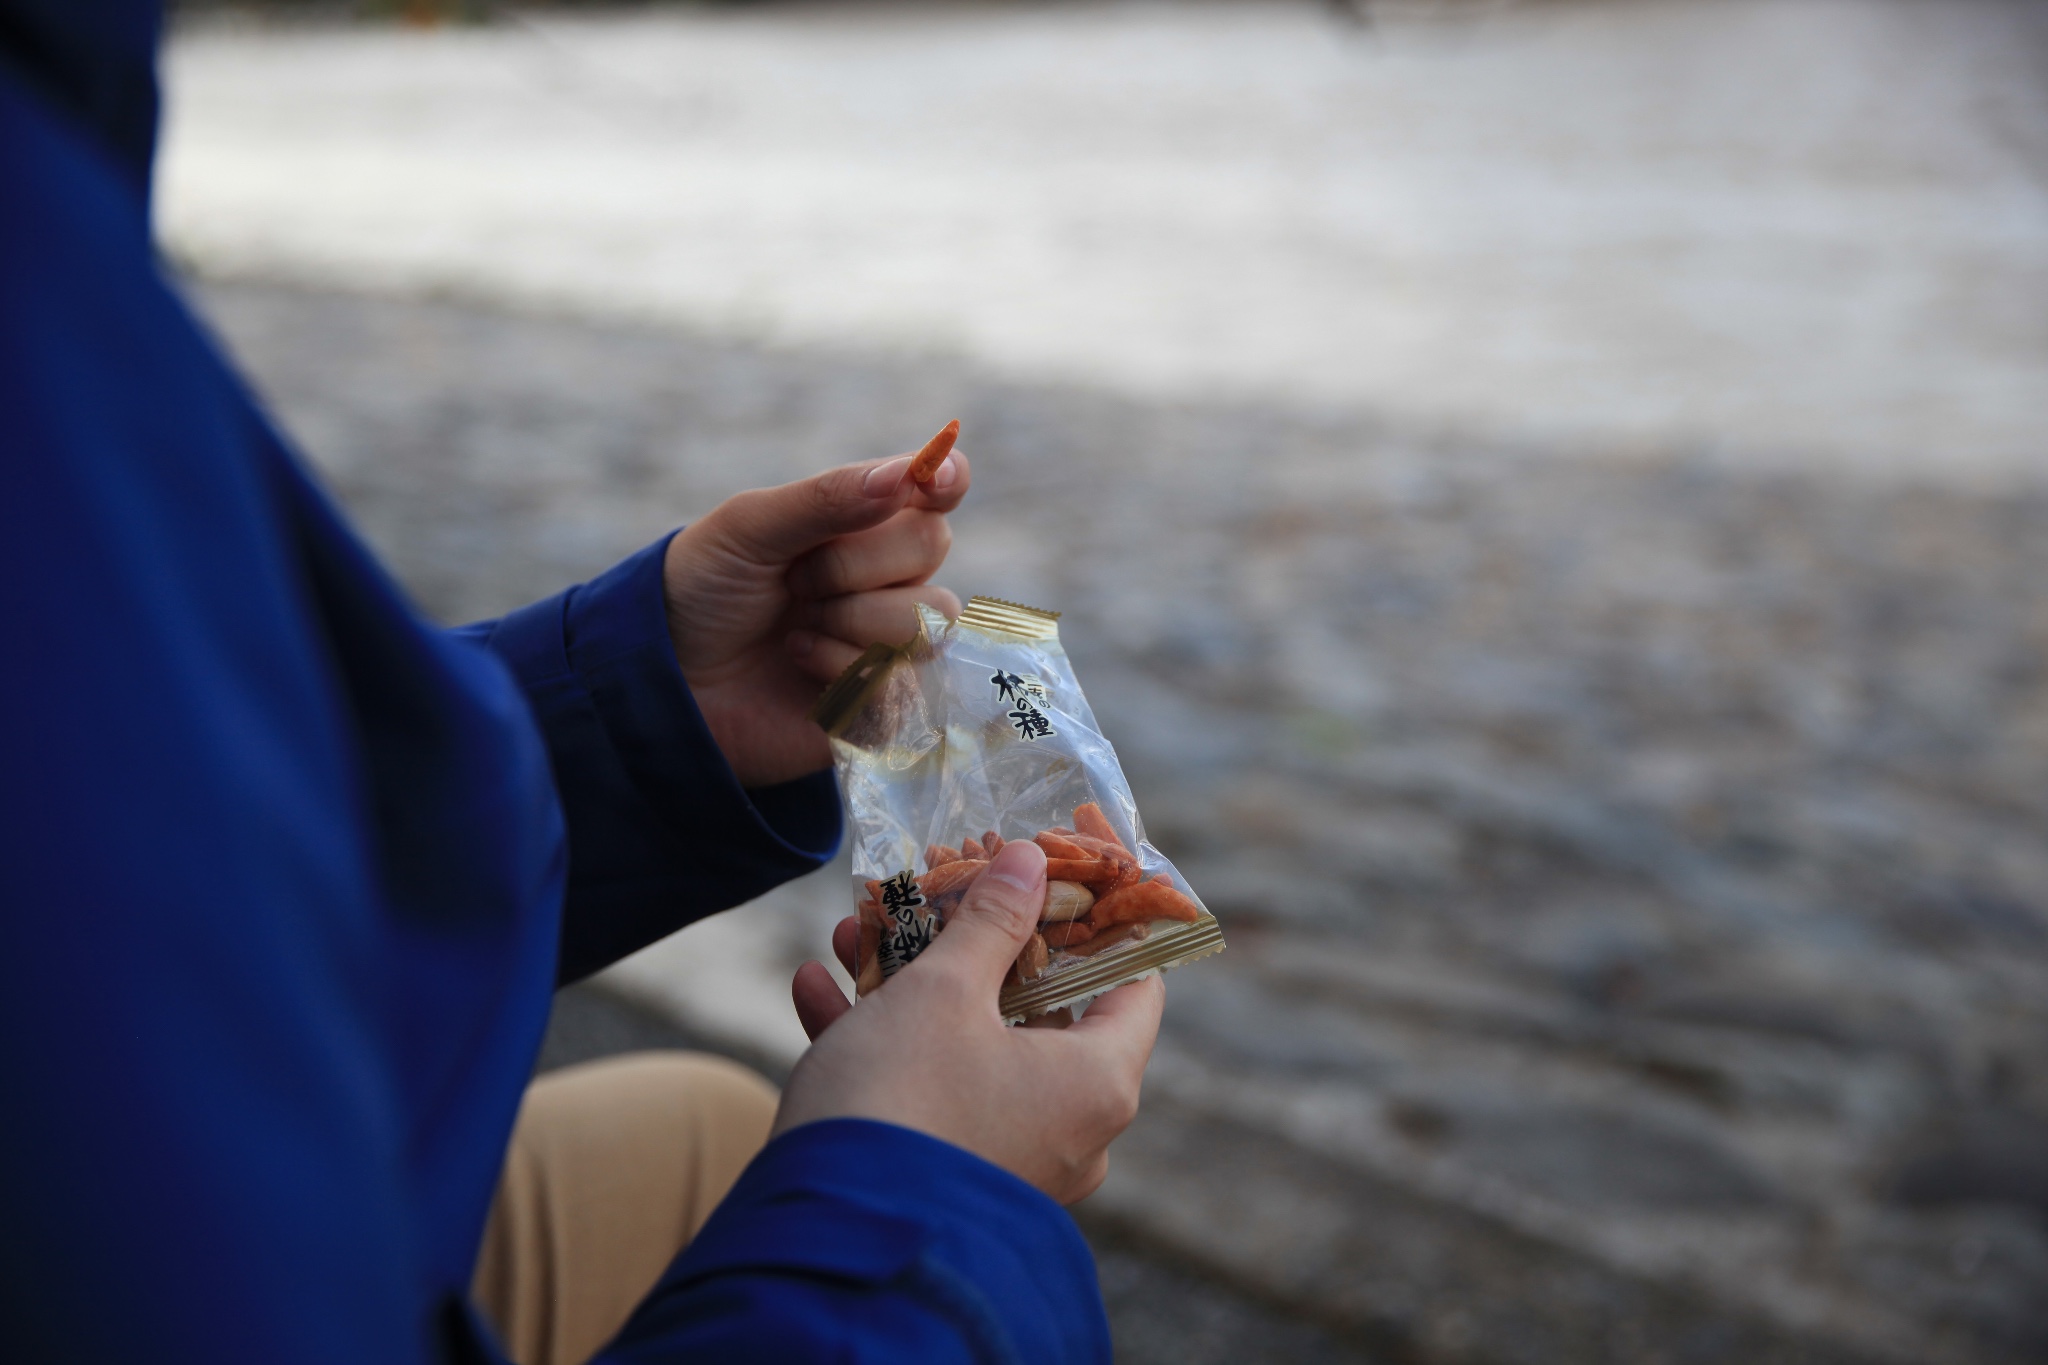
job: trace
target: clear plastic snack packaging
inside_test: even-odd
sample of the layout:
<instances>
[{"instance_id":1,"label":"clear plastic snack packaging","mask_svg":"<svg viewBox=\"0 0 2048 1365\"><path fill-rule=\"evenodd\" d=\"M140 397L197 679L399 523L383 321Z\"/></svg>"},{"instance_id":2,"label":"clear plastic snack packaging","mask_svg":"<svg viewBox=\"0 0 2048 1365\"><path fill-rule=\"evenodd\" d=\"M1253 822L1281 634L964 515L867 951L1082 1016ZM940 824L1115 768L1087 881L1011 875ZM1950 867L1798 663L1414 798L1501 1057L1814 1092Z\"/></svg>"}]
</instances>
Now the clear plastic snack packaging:
<instances>
[{"instance_id":1,"label":"clear plastic snack packaging","mask_svg":"<svg viewBox=\"0 0 2048 1365\"><path fill-rule=\"evenodd\" d=\"M822 697L814 714L830 737L848 823L860 924L856 990L863 997L928 946L979 871L1008 840L1034 839L1047 854L1048 892L1040 923L1013 967L999 1002L1012 1022L1074 1005L1133 980L1222 950L1221 929L1173 865L1147 841L1127 781L1072 672L1058 636L1058 613L976 596L955 621L921 606L918 635L909 645L869 649Z\"/></svg>"}]
</instances>

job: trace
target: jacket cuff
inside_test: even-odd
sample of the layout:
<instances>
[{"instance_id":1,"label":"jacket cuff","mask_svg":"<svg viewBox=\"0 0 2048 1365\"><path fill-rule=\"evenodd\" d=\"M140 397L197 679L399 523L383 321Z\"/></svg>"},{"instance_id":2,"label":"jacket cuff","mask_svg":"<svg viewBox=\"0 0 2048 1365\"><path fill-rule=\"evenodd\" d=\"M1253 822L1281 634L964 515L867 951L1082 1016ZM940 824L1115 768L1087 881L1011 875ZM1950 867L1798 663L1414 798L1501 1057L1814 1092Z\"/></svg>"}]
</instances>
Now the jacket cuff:
<instances>
[{"instance_id":1,"label":"jacket cuff","mask_svg":"<svg viewBox=\"0 0 2048 1365\"><path fill-rule=\"evenodd\" d=\"M869 1301L864 1314L914 1309L945 1321L975 1359L1029 1362L1108 1362L1109 1333L1092 1254L1067 1212L1035 1188L966 1150L913 1130L872 1120L845 1118L810 1123L779 1136L758 1155L621 1333L622 1344L641 1336L659 1337L691 1313L690 1301L730 1277L764 1276L828 1282Z\"/></svg>"},{"instance_id":2,"label":"jacket cuff","mask_svg":"<svg viewBox=\"0 0 2048 1365\"><path fill-rule=\"evenodd\" d=\"M813 871L835 853L840 835L839 801L829 771L749 793L740 784L704 721L676 662L666 620L663 566L668 536L599 577L481 628L484 640L517 674L546 738L568 828L569 878L559 979L584 976L704 915L751 899L785 880Z\"/></svg>"}]
</instances>

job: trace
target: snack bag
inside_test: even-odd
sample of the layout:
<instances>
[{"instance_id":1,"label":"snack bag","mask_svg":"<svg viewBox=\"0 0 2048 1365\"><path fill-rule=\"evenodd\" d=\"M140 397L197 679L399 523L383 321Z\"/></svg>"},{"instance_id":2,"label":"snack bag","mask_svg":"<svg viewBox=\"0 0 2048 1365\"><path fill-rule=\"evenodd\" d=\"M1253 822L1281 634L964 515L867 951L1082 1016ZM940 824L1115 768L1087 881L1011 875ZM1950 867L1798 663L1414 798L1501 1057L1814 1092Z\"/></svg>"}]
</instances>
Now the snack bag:
<instances>
[{"instance_id":1,"label":"snack bag","mask_svg":"<svg viewBox=\"0 0 2048 1365\"><path fill-rule=\"evenodd\" d=\"M1099 730L1058 639L1058 614L977 596L955 621L920 605L918 635L908 646L872 648L829 688L813 713L830 738L849 827L860 924L856 990L863 997L927 947L987 861L1010 839L1034 839L1047 854L1048 893L1039 926L1014 965L999 1002L1011 1022L1083 1002L1114 987L1223 949L1221 929L1169 861L1148 843L1116 754Z\"/></svg>"}]
</instances>

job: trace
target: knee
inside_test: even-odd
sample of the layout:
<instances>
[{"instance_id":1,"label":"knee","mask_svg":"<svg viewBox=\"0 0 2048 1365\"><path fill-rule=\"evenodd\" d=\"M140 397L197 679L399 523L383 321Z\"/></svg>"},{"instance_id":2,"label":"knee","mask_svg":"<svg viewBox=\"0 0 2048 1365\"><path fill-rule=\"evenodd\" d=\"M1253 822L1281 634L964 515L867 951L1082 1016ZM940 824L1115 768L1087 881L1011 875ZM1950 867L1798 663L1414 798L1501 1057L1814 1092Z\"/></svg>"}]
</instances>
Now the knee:
<instances>
[{"instance_id":1,"label":"knee","mask_svg":"<svg viewBox=\"0 0 2048 1365\"><path fill-rule=\"evenodd\" d=\"M630 1054L617 1059L623 1073L652 1092L662 1092L675 1103L697 1110L726 1115L758 1126L764 1136L780 1101L777 1088L752 1069L723 1057L709 1054L677 1051Z\"/></svg>"},{"instance_id":2,"label":"knee","mask_svg":"<svg viewBox=\"0 0 2048 1365\"><path fill-rule=\"evenodd\" d=\"M776 1088L751 1069L722 1057L685 1051L649 1051L623 1054L569 1067L543 1077L535 1083L528 1102L548 1107L559 1105L591 1113L607 1113L614 1124L663 1128L679 1125L695 1130L729 1133L756 1146L764 1141L780 1098Z\"/></svg>"}]
</instances>

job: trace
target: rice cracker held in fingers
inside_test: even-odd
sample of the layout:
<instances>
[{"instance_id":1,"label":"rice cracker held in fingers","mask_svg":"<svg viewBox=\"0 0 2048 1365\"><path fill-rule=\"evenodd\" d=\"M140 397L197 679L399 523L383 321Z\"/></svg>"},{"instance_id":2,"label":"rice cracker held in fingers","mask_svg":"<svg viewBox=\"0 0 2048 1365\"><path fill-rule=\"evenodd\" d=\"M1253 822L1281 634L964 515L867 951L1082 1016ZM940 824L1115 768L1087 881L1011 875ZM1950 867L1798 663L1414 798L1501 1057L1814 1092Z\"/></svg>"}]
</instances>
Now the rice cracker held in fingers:
<instances>
[{"instance_id":1,"label":"rice cracker held in fingers","mask_svg":"<svg viewBox=\"0 0 2048 1365\"><path fill-rule=\"evenodd\" d=\"M956 419L951 421L920 450L910 466L909 475L912 480L921 484L929 483L953 449L960 431L960 422Z\"/></svg>"}]
</instances>

